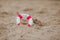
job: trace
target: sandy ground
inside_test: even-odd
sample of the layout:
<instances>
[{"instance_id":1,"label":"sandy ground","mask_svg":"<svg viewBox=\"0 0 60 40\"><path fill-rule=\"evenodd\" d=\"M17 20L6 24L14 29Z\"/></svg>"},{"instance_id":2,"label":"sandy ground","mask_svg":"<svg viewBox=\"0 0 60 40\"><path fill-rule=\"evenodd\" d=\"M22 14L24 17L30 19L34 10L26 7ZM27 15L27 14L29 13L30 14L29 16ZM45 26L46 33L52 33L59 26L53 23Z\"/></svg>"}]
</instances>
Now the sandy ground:
<instances>
[{"instance_id":1,"label":"sandy ground","mask_svg":"<svg viewBox=\"0 0 60 40\"><path fill-rule=\"evenodd\" d=\"M57 2L56 0L54 1L50 0L52 1L48 0L44 1L46 0L0 0L0 40L60 40L60 1L58 0ZM34 23L30 28L23 24L20 25L22 26L17 26L16 21L16 17L19 11L20 12L21 12L31 15L33 18Z\"/></svg>"}]
</instances>

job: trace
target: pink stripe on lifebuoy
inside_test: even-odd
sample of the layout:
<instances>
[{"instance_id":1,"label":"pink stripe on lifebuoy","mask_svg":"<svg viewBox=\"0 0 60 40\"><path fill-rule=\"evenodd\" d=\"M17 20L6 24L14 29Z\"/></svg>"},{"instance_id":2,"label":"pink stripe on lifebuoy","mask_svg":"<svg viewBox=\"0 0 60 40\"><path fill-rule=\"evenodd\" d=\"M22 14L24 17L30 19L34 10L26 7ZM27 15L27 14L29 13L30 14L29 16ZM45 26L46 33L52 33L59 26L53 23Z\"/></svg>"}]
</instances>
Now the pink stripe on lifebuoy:
<instances>
[{"instance_id":1,"label":"pink stripe on lifebuoy","mask_svg":"<svg viewBox=\"0 0 60 40\"><path fill-rule=\"evenodd\" d=\"M28 16L27 19L28 20L32 17L30 16Z\"/></svg>"},{"instance_id":2,"label":"pink stripe on lifebuoy","mask_svg":"<svg viewBox=\"0 0 60 40\"><path fill-rule=\"evenodd\" d=\"M32 25L28 24L26 25L29 27Z\"/></svg>"},{"instance_id":3,"label":"pink stripe on lifebuoy","mask_svg":"<svg viewBox=\"0 0 60 40\"><path fill-rule=\"evenodd\" d=\"M18 14L18 17L21 19L24 17L20 14Z\"/></svg>"},{"instance_id":4,"label":"pink stripe on lifebuoy","mask_svg":"<svg viewBox=\"0 0 60 40\"><path fill-rule=\"evenodd\" d=\"M16 24L19 26L20 26L20 23Z\"/></svg>"}]
</instances>

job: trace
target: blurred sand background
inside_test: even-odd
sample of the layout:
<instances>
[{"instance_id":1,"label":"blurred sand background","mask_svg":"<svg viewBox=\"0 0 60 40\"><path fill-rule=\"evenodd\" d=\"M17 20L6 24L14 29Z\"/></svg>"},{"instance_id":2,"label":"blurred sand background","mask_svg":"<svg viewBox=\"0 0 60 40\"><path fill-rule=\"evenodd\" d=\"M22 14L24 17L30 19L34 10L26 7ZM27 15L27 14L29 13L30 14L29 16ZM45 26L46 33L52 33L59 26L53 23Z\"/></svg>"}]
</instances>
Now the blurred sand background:
<instances>
[{"instance_id":1,"label":"blurred sand background","mask_svg":"<svg viewBox=\"0 0 60 40\"><path fill-rule=\"evenodd\" d=\"M58 0L0 0L0 40L60 40L60 1ZM34 25L32 25L29 29L27 26L23 24L22 25L18 27L16 23L16 17L18 12L22 12L30 15L33 17Z\"/></svg>"}]
</instances>

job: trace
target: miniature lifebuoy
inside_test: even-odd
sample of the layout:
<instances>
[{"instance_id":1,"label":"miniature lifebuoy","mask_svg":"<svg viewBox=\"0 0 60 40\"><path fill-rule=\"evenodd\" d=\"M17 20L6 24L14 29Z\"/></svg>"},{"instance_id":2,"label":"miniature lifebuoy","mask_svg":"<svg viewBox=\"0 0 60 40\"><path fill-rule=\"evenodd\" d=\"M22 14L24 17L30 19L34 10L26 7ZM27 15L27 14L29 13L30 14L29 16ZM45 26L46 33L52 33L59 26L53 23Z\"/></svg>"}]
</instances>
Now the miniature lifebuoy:
<instances>
[{"instance_id":1,"label":"miniature lifebuoy","mask_svg":"<svg viewBox=\"0 0 60 40\"><path fill-rule=\"evenodd\" d=\"M30 15L26 14L21 14L19 13L17 17L17 25L19 26L22 18L23 19L24 19L28 21L27 27L28 25L28 27L32 26L33 22L32 17Z\"/></svg>"}]
</instances>

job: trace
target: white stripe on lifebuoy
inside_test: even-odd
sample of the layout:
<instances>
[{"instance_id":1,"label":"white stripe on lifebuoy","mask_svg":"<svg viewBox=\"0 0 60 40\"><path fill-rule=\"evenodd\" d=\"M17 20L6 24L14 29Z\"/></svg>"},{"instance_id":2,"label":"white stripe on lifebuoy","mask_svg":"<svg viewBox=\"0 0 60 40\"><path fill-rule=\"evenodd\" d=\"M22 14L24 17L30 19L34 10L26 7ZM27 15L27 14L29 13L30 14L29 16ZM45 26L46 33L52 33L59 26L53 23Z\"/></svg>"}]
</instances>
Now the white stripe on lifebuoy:
<instances>
[{"instance_id":1,"label":"white stripe on lifebuoy","mask_svg":"<svg viewBox=\"0 0 60 40\"><path fill-rule=\"evenodd\" d=\"M27 26L30 27L33 23L32 17L30 15L26 14L18 14L17 18L17 22L16 20L18 27L20 24L21 19L24 19L28 21L28 22Z\"/></svg>"}]
</instances>

